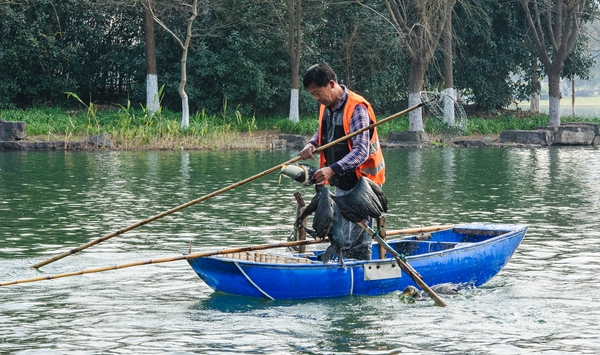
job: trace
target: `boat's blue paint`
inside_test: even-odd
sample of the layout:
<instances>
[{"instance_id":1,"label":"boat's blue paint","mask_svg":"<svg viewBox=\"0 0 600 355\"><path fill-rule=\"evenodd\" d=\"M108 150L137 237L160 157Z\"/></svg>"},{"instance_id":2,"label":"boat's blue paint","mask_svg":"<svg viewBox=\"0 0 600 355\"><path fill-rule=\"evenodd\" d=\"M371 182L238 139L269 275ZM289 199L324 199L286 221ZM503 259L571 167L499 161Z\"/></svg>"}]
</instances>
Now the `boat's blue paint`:
<instances>
[{"instance_id":1,"label":"boat's blue paint","mask_svg":"<svg viewBox=\"0 0 600 355\"><path fill-rule=\"evenodd\" d=\"M334 262L325 265L315 259L322 251L315 252L312 264L273 264L233 259L223 256L189 259L188 261L197 274L214 290L237 295L275 299L297 299L337 297L349 295L378 295L402 290L409 285L415 285L412 279L403 272L399 273L397 263L388 253L384 259L379 259L378 245L373 244L373 259L368 261L345 259L345 268ZM473 223L458 226L447 230L431 233L431 238L425 241L419 239L415 236L388 242L401 254L406 255L406 260L422 277L424 282L430 286L442 283L466 283L476 286L482 285L494 276L506 265L526 233L527 225L491 224ZM379 272L387 273L382 277L377 276ZM364 275L371 275L370 280Z\"/></svg>"}]
</instances>

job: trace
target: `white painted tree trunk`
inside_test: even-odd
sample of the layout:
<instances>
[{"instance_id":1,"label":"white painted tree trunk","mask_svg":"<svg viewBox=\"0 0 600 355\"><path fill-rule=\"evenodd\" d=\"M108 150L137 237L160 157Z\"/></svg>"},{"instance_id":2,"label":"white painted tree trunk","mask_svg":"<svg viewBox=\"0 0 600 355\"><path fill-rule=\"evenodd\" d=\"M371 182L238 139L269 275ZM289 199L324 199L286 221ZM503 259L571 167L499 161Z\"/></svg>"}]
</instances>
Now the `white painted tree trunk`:
<instances>
[{"instance_id":1,"label":"white painted tree trunk","mask_svg":"<svg viewBox=\"0 0 600 355\"><path fill-rule=\"evenodd\" d=\"M188 97L187 95L184 91L183 93L179 93L182 99L182 115L181 128L185 128L189 127L189 108Z\"/></svg>"},{"instance_id":2,"label":"white painted tree trunk","mask_svg":"<svg viewBox=\"0 0 600 355\"><path fill-rule=\"evenodd\" d=\"M297 123L299 122L299 90L297 89L291 89L290 101L290 105L289 118L292 122Z\"/></svg>"},{"instance_id":3,"label":"white painted tree trunk","mask_svg":"<svg viewBox=\"0 0 600 355\"><path fill-rule=\"evenodd\" d=\"M146 100L148 109L151 113L155 113L160 109L160 104L158 94L158 89L157 74L148 74L146 80L147 87L146 90L147 96Z\"/></svg>"},{"instance_id":4,"label":"white painted tree trunk","mask_svg":"<svg viewBox=\"0 0 600 355\"><path fill-rule=\"evenodd\" d=\"M413 110L409 112L409 131L424 131L424 128L422 116L422 108L420 108ZM409 93L409 97L408 101L409 107L412 107L420 104L422 101L419 93Z\"/></svg>"},{"instance_id":5,"label":"white painted tree trunk","mask_svg":"<svg viewBox=\"0 0 600 355\"><path fill-rule=\"evenodd\" d=\"M561 122L560 107L560 101L562 97L562 93L560 87L560 73L553 72L548 74L548 79L549 101L549 109L548 113L549 119L549 126L560 126Z\"/></svg>"},{"instance_id":6,"label":"white painted tree trunk","mask_svg":"<svg viewBox=\"0 0 600 355\"><path fill-rule=\"evenodd\" d=\"M531 67L532 74L531 85L537 90L530 95L530 111L536 113L540 113L540 95L539 91L541 87L539 80L538 67L538 59L533 59Z\"/></svg>"},{"instance_id":7,"label":"white painted tree trunk","mask_svg":"<svg viewBox=\"0 0 600 355\"><path fill-rule=\"evenodd\" d=\"M571 100L572 116L574 117L576 116L575 101L575 81L574 76L571 80Z\"/></svg>"},{"instance_id":8,"label":"white painted tree trunk","mask_svg":"<svg viewBox=\"0 0 600 355\"><path fill-rule=\"evenodd\" d=\"M548 114L549 118L549 126L560 126L561 122L560 113L560 100L562 100L558 97L549 96L549 110Z\"/></svg>"},{"instance_id":9,"label":"white painted tree trunk","mask_svg":"<svg viewBox=\"0 0 600 355\"><path fill-rule=\"evenodd\" d=\"M444 95L444 116L443 118L444 122L451 126L455 126L455 104L456 96L454 88L447 88L443 90Z\"/></svg>"},{"instance_id":10,"label":"white painted tree trunk","mask_svg":"<svg viewBox=\"0 0 600 355\"><path fill-rule=\"evenodd\" d=\"M535 113L539 113L540 111L540 97L539 93L535 93L530 96L530 111Z\"/></svg>"}]
</instances>

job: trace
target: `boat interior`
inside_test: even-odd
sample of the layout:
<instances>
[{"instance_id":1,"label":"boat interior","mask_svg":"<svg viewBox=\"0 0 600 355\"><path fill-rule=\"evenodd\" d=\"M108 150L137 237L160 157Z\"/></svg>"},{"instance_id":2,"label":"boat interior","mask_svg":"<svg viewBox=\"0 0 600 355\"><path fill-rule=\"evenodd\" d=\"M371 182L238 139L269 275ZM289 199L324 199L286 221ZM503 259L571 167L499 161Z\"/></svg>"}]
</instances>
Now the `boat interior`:
<instances>
[{"instance_id":1,"label":"boat interior","mask_svg":"<svg viewBox=\"0 0 600 355\"><path fill-rule=\"evenodd\" d=\"M426 234L420 234L398 239L389 240L388 244L405 257L452 249L459 245L463 245L466 243L477 243L510 232L510 230L492 230L461 228L455 228ZM279 254L251 251L253 252L241 252L220 256L222 257L255 262L274 264L307 264L320 263L319 257L323 250L319 250L305 253L285 254ZM374 241L372 248L372 260L381 259L380 254L379 245ZM392 257L388 252L383 259Z\"/></svg>"},{"instance_id":2,"label":"boat interior","mask_svg":"<svg viewBox=\"0 0 600 355\"><path fill-rule=\"evenodd\" d=\"M414 235L409 237L389 240L388 244L400 254L407 257L452 249L459 245L463 245L466 243L475 243L484 241L511 231L509 230L493 230L481 229L459 228L453 228L446 230L430 233ZM381 258L378 244L374 242L372 248L372 260ZM323 252L319 251L314 253L316 258ZM383 259L393 257L388 252Z\"/></svg>"},{"instance_id":3,"label":"boat interior","mask_svg":"<svg viewBox=\"0 0 600 355\"><path fill-rule=\"evenodd\" d=\"M475 243L484 241L509 232L509 230L496 230L461 228L454 228L446 230L440 231L428 234L421 234L394 240L387 242L400 254L406 256L418 255L452 249L459 245L467 243ZM373 244L373 258L380 258L379 249L378 245ZM386 259L392 256L388 253L386 253Z\"/></svg>"}]
</instances>

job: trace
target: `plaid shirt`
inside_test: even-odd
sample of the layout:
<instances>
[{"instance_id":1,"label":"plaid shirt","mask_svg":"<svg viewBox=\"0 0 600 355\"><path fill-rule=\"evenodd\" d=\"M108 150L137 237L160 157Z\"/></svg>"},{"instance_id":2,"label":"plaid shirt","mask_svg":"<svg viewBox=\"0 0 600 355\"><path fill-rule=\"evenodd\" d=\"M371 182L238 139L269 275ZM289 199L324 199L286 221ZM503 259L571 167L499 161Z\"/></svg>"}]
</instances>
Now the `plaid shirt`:
<instances>
[{"instance_id":1,"label":"plaid shirt","mask_svg":"<svg viewBox=\"0 0 600 355\"><path fill-rule=\"evenodd\" d=\"M329 165L336 175L340 176L355 169L366 161L368 157L370 136L367 130L353 137L352 138L352 148L350 152L340 160ZM357 105L352 115L350 123L350 130L347 134L357 131L370 125L370 120L366 106L362 103ZM334 117L334 113L342 109L348 98L348 91L346 87L342 85L340 86L344 89L344 93L338 105L331 111L328 107L330 119ZM307 142L318 148L318 140L320 133L320 129L318 129L314 136Z\"/></svg>"}]
</instances>

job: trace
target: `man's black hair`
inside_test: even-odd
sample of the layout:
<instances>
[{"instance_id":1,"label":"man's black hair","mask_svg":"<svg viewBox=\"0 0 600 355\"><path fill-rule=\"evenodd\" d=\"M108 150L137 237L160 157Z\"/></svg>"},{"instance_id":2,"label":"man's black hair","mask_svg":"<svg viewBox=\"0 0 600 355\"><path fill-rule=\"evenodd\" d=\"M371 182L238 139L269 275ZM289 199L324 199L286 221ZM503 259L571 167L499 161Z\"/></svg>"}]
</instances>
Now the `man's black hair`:
<instances>
[{"instance_id":1,"label":"man's black hair","mask_svg":"<svg viewBox=\"0 0 600 355\"><path fill-rule=\"evenodd\" d=\"M337 82L337 78L335 73L332 68L328 65L324 63L319 63L312 66L308 69L304 75L303 80L303 84L305 89L314 84L315 86L320 87L326 87L330 80Z\"/></svg>"}]
</instances>

